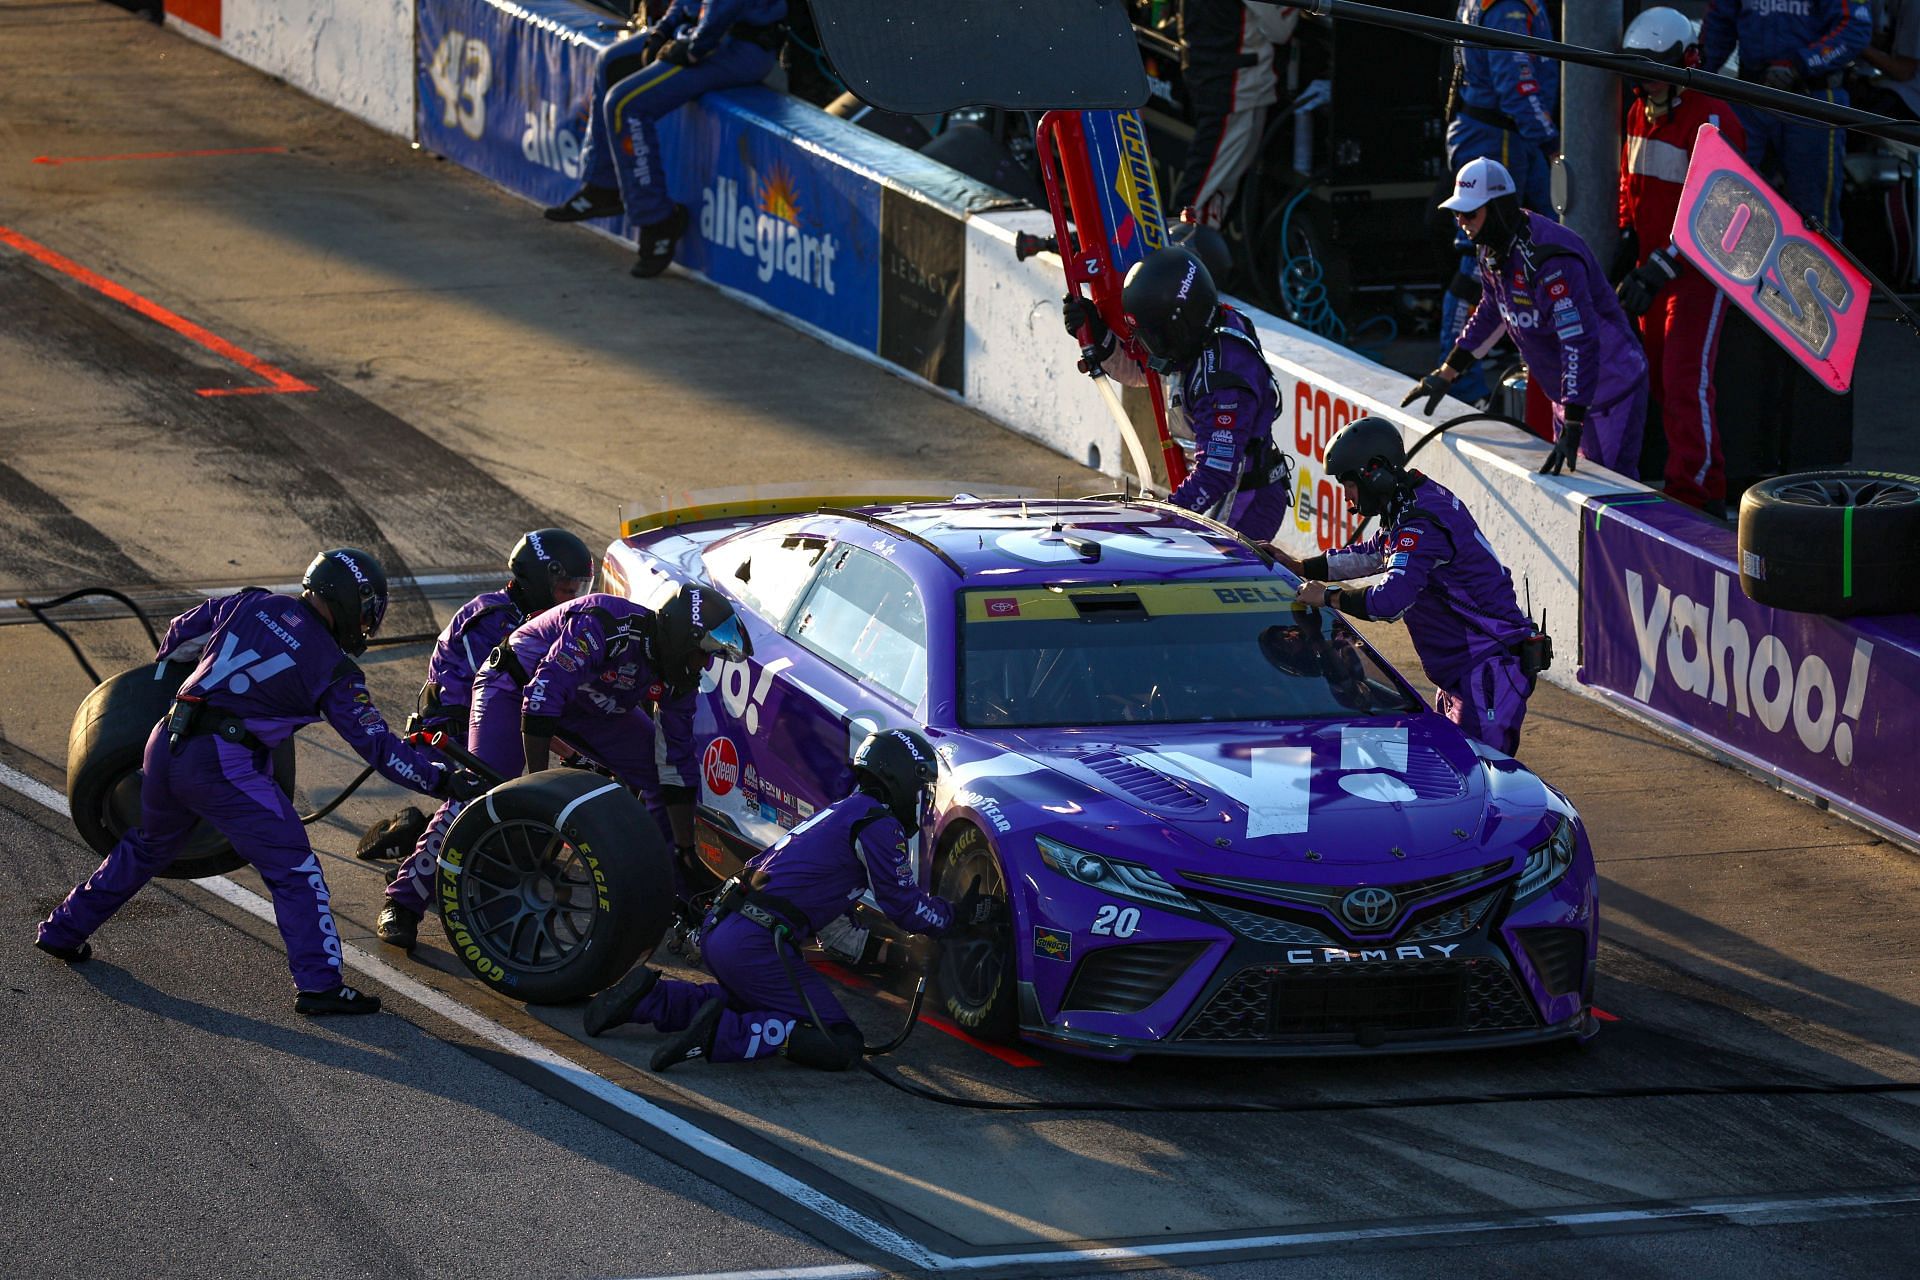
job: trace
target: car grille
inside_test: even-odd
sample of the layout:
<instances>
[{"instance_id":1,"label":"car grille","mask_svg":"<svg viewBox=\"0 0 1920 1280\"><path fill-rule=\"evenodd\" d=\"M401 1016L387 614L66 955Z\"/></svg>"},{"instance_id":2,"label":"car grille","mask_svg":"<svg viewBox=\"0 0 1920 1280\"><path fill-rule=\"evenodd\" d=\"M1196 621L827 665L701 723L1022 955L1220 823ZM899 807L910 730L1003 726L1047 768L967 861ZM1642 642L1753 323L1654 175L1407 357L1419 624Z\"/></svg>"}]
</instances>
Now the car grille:
<instances>
[{"instance_id":1,"label":"car grille","mask_svg":"<svg viewBox=\"0 0 1920 1280\"><path fill-rule=\"evenodd\" d=\"M1457 905L1419 922L1398 941L1413 943L1449 938L1470 932L1477 928L1499 895L1499 890Z\"/></svg>"},{"instance_id":2,"label":"car grille","mask_svg":"<svg viewBox=\"0 0 1920 1280\"><path fill-rule=\"evenodd\" d=\"M1161 998L1206 947L1203 943L1165 942L1111 946L1089 953L1077 968L1061 1007L1065 1009L1132 1014L1145 1009Z\"/></svg>"},{"instance_id":3,"label":"car grille","mask_svg":"<svg viewBox=\"0 0 1920 1280\"><path fill-rule=\"evenodd\" d=\"M1108 782L1156 808L1172 810L1196 810L1206 806L1205 797L1177 779L1143 766L1123 755L1109 750L1084 756L1080 762Z\"/></svg>"},{"instance_id":4,"label":"car grille","mask_svg":"<svg viewBox=\"0 0 1920 1280\"><path fill-rule=\"evenodd\" d=\"M1585 954L1585 935L1581 930L1569 928L1534 928L1515 931L1537 975L1550 994L1560 995L1579 989L1584 976Z\"/></svg>"},{"instance_id":5,"label":"car grille","mask_svg":"<svg viewBox=\"0 0 1920 1280\"><path fill-rule=\"evenodd\" d=\"M1256 941L1294 945L1325 946L1337 945L1336 940L1328 934L1308 925L1226 905L1213 900L1201 899L1201 905L1238 934Z\"/></svg>"},{"instance_id":6,"label":"car grille","mask_svg":"<svg viewBox=\"0 0 1920 1280\"><path fill-rule=\"evenodd\" d=\"M1504 963L1484 956L1453 961L1404 963L1345 963L1323 967L1288 969L1260 966L1244 969L1225 984L1179 1036L1182 1041L1255 1043L1314 1036L1354 1036L1379 1032L1491 1032L1531 1028L1539 1025L1528 998Z\"/></svg>"},{"instance_id":7,"label":"car grille","mask_svg":"<svg viewBox=\"0 0 1920 1280\"><path fill-rule=\"evenodd\" d=\"M1394 918L1378 928L1365 931L1365 936L1391 935L1401 928L1410 913L1422 904L1439 899L1507 873L1512 865L1507 859L1465 870L1420 880L1382 885L1394 894L1399 908ZM1196 884L1272 898L1307 908L1319 908L1339 918L1341 902L1359 885L1332 886L1256 881L1182 871L1182 879ZM1341 926L1354 933L1351 925L1343 921Z\"/></svg>"}]
</instances>

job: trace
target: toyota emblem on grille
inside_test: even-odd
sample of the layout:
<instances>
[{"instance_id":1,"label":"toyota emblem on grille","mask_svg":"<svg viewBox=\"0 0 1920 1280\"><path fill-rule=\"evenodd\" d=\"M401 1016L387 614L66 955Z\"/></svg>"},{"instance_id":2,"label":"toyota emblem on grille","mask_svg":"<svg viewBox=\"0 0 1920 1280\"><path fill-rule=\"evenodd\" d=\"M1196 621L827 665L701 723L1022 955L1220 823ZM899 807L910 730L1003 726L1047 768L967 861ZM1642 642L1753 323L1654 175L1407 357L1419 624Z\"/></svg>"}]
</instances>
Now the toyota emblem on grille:
<instances>
[{"instance_id":1,"label":"toyota emblem on grille","mask_svg":"<svg viewBox=\"0 0 1920 1280\"><path fill-rule=\"evenodd\" d=\"M1341 904L1342 913L1349 922L1361 928L1377 928L1386 924L1394 918L1398 911L1398 903L1394 894L1386 889L1375 887L1361 887L1347 894Z\"/></svg>"}]
</instances>

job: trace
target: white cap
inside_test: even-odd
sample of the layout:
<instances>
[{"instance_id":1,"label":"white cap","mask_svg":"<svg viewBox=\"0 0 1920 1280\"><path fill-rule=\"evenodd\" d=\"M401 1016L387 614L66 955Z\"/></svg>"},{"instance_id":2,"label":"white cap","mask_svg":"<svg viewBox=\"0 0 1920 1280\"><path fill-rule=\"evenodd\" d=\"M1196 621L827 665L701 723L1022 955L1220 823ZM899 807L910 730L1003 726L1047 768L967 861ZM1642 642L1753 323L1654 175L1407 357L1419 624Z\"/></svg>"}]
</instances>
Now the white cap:
<instances>
[{"instance_id":1,"label":"white cap","mask_svg":"<svg viewBox=\"0 0 1920 1280\"><path fill-rule=\"evenodd\" d=\"M1497 161L1486 157L1471 160L1462 167L1457 176L1452 197L1440 204L1439 208L1461 213L1469 213L1480 208L1490 200L1515 193L1516 187L1508 170Z\"/></svg>"}]
</instances>

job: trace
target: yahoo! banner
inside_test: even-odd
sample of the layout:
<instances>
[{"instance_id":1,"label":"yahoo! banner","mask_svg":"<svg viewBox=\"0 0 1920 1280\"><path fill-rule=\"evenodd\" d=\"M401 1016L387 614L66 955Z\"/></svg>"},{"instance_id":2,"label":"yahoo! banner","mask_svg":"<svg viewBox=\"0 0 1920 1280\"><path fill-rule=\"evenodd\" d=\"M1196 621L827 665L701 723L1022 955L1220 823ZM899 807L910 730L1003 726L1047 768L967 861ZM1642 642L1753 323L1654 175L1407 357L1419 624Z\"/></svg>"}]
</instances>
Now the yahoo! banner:
<instances>
[{"instance_id":1,"label":"yahoo! banner","mask_svg":"<svg viewBox=\"0 0 1920 1280\"><path fill-rule=\"evenodd\" d=\"M1581 681L1908 840L1920 840L1920 774L1911 767L1913 725L1920 720L1920 617L1842 620L1776 609L1750 601L1741 591L1734 534L1673 503L1641 494L1589 500L1582 515Z\"/></svg>"}]
</instances>

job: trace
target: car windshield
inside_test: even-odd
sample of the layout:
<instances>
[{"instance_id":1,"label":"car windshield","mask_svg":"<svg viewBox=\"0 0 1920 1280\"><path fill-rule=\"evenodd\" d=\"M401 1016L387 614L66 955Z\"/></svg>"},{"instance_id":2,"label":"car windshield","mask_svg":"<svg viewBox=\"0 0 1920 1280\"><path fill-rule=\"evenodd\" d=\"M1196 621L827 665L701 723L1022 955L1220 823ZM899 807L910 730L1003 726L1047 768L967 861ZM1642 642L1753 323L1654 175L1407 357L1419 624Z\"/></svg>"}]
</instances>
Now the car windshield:
<instances>
[{"instance_id":1,"label":"car windshield","mask_svg":"<svg viewBox=\"0 0 1920 1280\"><path fill-rule=\"evenodd\" d=\"M1274 577L1248 580L962 591L961 720L970 727L1017 727L1283 720L1412 714L1421 706L1330 611L1299 605L1292 586Z\"/></svg>"}]
</instances>

